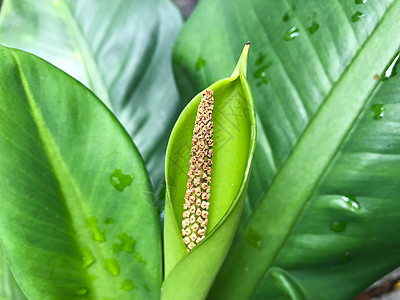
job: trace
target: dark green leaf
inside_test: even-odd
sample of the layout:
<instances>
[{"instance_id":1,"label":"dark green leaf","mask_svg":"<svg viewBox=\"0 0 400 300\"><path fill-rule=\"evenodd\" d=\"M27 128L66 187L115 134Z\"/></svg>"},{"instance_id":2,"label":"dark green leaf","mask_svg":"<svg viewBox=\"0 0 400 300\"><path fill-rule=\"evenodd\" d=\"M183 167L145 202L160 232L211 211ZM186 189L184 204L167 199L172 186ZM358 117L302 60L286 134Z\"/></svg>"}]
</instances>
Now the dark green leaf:
<instances>
[{"instance_id":1,"label":"dark green leaf","mask_svg":"<svg viewBox=\"0 0 400 300\"><path fill-rule=\"evenodd\" d=\"M45 59L82 82L110 107L131 135L143 156L155 187L159 186L164 176L164 156L167 139L180 107L171 68L171 49L177 33L181 26L181 18L177 9L167 0L98 1L94 0L5 0L0 15L0 44L30 52Z\"/></svg>"},{"instance_id":2,"label":"dark green leaf","mask_svg":"<svg viewBox=\"0 0 400 300\"><path fill-rule=\"evenodd\" d=\"M161 280L161 250L157 214L153 204L152 189L141 157L128 135L109 110L85 87L50 64L30 54L17 50L0 47L0 58L0 241L15 277L29 299L103 299L107 297L118 299L158 299Z\"/></svg>"},{"instance_id":3,"label":"dark green leaf","mask_svg":"<svg viewBox=\"0 0 400 300\"><path fill-rule=\"evenodd\" d=\"M381 275L399 264L397 239L399 224L399 165L397 128L399 120L395 115L398 91L396 87L396 76L381 85L379 78L396 53L400 44L400 0L370 1L359 5L352 1L253 1L203 0L188 22L177 42L174 60L183 98L199 88L212 82L227 70L235 52L244 40L251 40L255 54L249 62L249 82L253 85L259 125L259 132L244 217L241 224L242 229L210 296L217 299L247 299L253 297L263 299L347 299L353 297ZM206 62L200 71L195 68L199 56Z\"/></svg>"}]
</instances>

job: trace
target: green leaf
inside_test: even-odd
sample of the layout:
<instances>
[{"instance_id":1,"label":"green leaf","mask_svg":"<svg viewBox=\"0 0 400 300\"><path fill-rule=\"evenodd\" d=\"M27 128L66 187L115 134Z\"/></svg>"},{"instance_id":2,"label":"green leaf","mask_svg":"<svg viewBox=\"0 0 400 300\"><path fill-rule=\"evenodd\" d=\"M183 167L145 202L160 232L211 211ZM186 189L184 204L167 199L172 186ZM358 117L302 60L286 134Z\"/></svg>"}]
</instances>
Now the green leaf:
<instances>
[{"instance_id":1,"label":"green leaf","mask_svg":"<svg viewBox=\"0 0 400 300\"><path fill-rule=\"evenodd\" d=\"M174 55L176 73L183 97L218 78L234 60L232 55L244 40L251 40L255 54L249 61L249 82L253 85L259 132L245 210L236 241L210 295L210 299L347 299L353 297L380 276L399 265L397 237L400 217L398 212L399 186L398 126L399 118L395 116L398 88L388 82L400 80L396 76L382 84L378 79L397 53L400 43L400 0L370 1L359 5L352 1L281 1L212 1L204 0L199 5L178 38ZM379 118L382 103L392 119ZM201 56L203 68L197 69L196 64Z\"/></svg>"},{"instance_id":2,"label":"green leaf","mask_svg":"<svg viewBox=\"0 0 400 300\"><path fill-rule=\"evenodd\" d=\"M164 157L168 136L180 109L179 100L171 68L171 52L175 37L181 27L181 17L176 7L169 0L130 0L105 1L89 0L4 0L0 16L0 43L4 45L33 53L55 65L83 83L110 107L133 138L143 156L155 187L159 186L164 177Z\"/></svg>"},{"instance_id":3,"label":"green leaf","mask_svg":"<svg viewBox=\"0 0 400 300\"><path fill-rule=\"evenodd\" d=\"M0 300L26 300L26 298L16 282L12 273L8 265L5 257L0 246Z\"/></svg>"},{"instance_id":4,"label":"green leaf","mask_svg":"<svg viewBox=\"0 0 400 300\"><path fill-rule=\"evenodd\" d=\"M129 136L109 110L87 89L78 82L48 63L32 55L18 50L0 47L0 208L0 240L12 271L21 288L30 299L103 299L107 298L124 299L140 298L158 299L161 282L161 249L156 209L152 205L154 200L150 182L140 155Z\"/></svg>"},{"instance_id":5,"label":"green leaf","mask_svg":"<svg viewBox=\"0 0 400 300\"><path fill-rule=\"evenodd\" d=\"M231 77L219 81L208 87L213 91L214 99L213 119L214 127L214 154L212 158L211 191L206 238L188 253L181 235L183 206L188 178L189 164L193 133L196 116L201 97L201 93L195 96L182 112L172 132L167 149L166 172L166 181L167 187L166 198L164 242L165 248L165 271L166 277L161 294L163 299L204 299L223 261L230 246L239 221L247 186L252 158L254 152L256 135L255 113L252 95L245 76L247 66L248 44L244 50L236 68Z\"/></svg>"}]
</instances>

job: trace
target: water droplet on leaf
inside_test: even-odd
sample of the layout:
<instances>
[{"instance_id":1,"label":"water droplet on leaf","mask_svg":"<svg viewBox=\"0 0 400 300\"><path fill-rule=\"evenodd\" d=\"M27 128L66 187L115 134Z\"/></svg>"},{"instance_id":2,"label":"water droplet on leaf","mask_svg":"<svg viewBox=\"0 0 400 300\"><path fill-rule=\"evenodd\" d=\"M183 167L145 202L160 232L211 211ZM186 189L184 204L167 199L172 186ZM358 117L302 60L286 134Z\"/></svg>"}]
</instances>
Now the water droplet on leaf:
<instances>
[{"instance_id":1,"label":"water droplet on leaf","mask_svg":"<svg viewBox=\"0 0 400 300\"><path fill-rule=\"evenodd\" d=\"M80 296L84 296L84 295L88 294L89 290L87 288L81 287L83 288L78 288L75 290L75 294Z\"/></svg>"},{"instance_id":2,"label":"water droplet on leaf","mask_svg":"<svg viewBox=\"0 0 400 300\"><path fill-rule=\"evenodd\" d=\"M346 230L347 222L341 221L333 221L330 225L330 229L335 232L344 232Z\"/></svg>"},{"instance_id":3,"label":"water droplet on leaf","mask_svg":"<svg viewBox=\"0 0 400 300\"><path fill-rule=\"evenodd\" d=\"M314 34L319 28L319 24L315 21L313 21L311 25L312 26L310 26L306 29L311 33L309 34Z\"/></svg>"},{"instance_id":4,"label":"water droplet on leaf","mask_svg":"<svg viewBox=\"0 0 400 300\"><path fill-rule=\"evenodd\" d=\"M289 12L290 11L286 12L282 19L285 23L286 22L289 21L290 17Z\"/></svg>"},{"instance_id":5,"label":"water droplet on leaf","mask_svg":"<svg viewBox=\"0 0 400 300\"><path fill-rule=\"evenodd\" d=\"M144 261L140 253L138 252L136 252L135 255L136 260L139 262L146 264L146 263L145 259Z\"/></svg>"},{"instance_id":6,"label":"water droplet on leaf","mask_svg":"<svg viewBox=\"0 0 400 300\"><path fill-rule=\"evenodd\" d=\"M284 38L285 41L291 41L300 35L299 31L296 26L293 26L285 33Z\"/></svg>"},{"instance_id":7,"label":"water droplet on leaf","mask_svg":"<svg viewBox=\"0 0 400 300\"><path fill-rule=\"evenodd\" d=\"M358 11L352 15L351 20L353 23L357 22L365 17L365 14L361 13L363 12Z\"/></svg>"},{"instance_id":8,"label":"water droplet on leaf","mask_svg":"<svg viewBox=\"0 0 400 300\"><path fill-rule=\"evenodd\" d=\"M356 200L354 196L345 196L342 198L348 208L353 211L358 210L360 210L361 206L360 205Z\"/></svg>"},{"instance_id":9,"label":"water droplet on leaf","mask_svg":"<svg viewBox=\"0 0 400 300\"><path fill-rule=\"evenodd\" d=\"M366 4L367 2L367 0L355 0L355 3L358 4Z\"/></svg>"},{"instance_id":10,"label":"water droplet on leaf","mask_svg":"<svg viewBox=\"0 0 400 300\"><path fill-rule=\"evenodd\" d=\"M144 285L144 289L147 291L150 291L150 287L148 285Z\"/></svg>"},{"instance_id":11,"label":"water droplet on leaf","mask_svg":"<svg viewBox=\"0 0 400 300\"><path fill-rule=\"evenodd\" d=\"M202 56L199 56L196 63L196 68L197 70L201 70L204 67L206 63Z\"/></svg>"},{"instance_id":12,"label":"water droplet on leaf","mask_svg":"<svg viewBox=\"0 0 400 300\"><path fill-rule=\"evenodd\" d=\"M113 252L117 253L123 250L129 253L133 253L135 249L136 242L134 238L130 236L129 236L125 233L121 233L117 236L119 240L120 238L120 244L116 243L113 244L112 247L111 246Z\"/></svg>"},{"instance_id":13,"label":"water droplet on leaf","mask_svg":"<svg viewBox=\"0 0 400 300\"><path fill-rule=\"evenodd\" d=\"M106 218L104 221L105 224L112 224L116 221L114 219L110 218Z\"/></svg>"},{"instance_id":14,"label":"water droplet on leaf","mask_svg":"<svg viewBox=\"0 0 400 300\"><path fill-rule=\"evenodd\" d=\"M121 287L122 290L129 291L137 287L135 285L130 279L125 279L122 284Z\"/></svg>"},{"instance_id":15,"label":"water droplet on leaf","mask_svg":"<svg viewBox=\"0 0 400 300\"><path fill-rule=\"evenodd\" d=\"M115 276L119 275L120 271L120 266L117 260L113 258L109 258L111 259L105 259L104 262L104 266L106 270L110 272L113 276Z\"/></svg>"},{"instance_id":16,"label":"water droplet on leaf","mask_svg":"<svg viewBox=\"0 0 400 300\"><path fill-rule=\"evenodd\" d=\"M106 231L104 230L100 230L98 226L98 220L95 216L87 218L86 222L92 234L94 240L98 241L99 242L105 242L106 240Z\"/></svg>"},{"instance_id":17,"label":"water droplet on leaf","mask_svg":"<svg viewBox=\"0 0 400 300\"><path fill-rule=\"evenodd\" d=\"M87 268L95 262L96 262L96 260L93 255L89 248L88 247L84 247L82 250L83 257L82 255L83 267L86 268Z\"/></svg>"},{"instance_id":18,"label":"water droplet on leaf","mask_svg":"<svg viewBox=\"0 0 400 300\"><path fill-rule=\"evenodd\" d=\"M133 178L131 175L127 175L123 174L121 170L116 168L110 176L110 182L117 190L122 192L126 187L130 186L133 180Z\"/></svg>"},{"instance_id":19,"label":"water droplet on leaf","mask_svg":"<svg viewBox=\"0 0 400 300\"><path fill-rule=\"evenodd\" d=\"M262 249L262 238L260 234L253 229L250 228L247 232L246 237L246 241L252 246L259 251Z\"/></svg>"},{"instance_id":20,"label":"water droplet on leaf","mask_svg":"<svg viewBox=\"0 0 400 300\"><path fill-rule=\"evenodd\" d=\"M373 113L373 119L378 120L383 118L384 116L384 105L382 104L372 104L370 108Z\"/></svg>"}]
</instances>

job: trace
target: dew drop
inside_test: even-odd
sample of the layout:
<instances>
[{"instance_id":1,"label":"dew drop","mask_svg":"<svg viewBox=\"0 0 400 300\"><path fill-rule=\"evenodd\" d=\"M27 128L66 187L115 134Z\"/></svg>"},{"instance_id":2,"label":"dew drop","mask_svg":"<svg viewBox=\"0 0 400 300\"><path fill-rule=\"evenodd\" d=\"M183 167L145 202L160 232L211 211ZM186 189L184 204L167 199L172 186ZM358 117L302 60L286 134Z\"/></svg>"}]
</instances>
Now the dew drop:
<instances>
[{"instance_id":1,"label":"dew drop","mask_svg":"<svg viewBox=\"0 0 400 300\"><path fill-rule=\"evenodd\" d=\"M311 22L313 23L306 29L308 30L310 34L314 34L319 28L319 24L315 21Z\"/></svg>"},{"instance_id":2,"label":"dew drop","mask_svg":"<svg viewBox=\"0 0 400 300\"><path fill-rule=\"evenodd\" d=\"M148 263L144 260L143 259L140 253L138 252L136 252L135 255L136 260L141 263L145 264Z\"/></svg>"},{"instance_id":3,"label":"dew drop","mask_svg":"<svg viewBox=\"0 0 400 300\"><path fill-rule=\"evenodd\" d=\"M285 41L291 41L300 35L298 28L295 26L293 26L285 33L284 38Z\"/></svg>"},{"instance_id":4,"label":"dew drop","mask_svg":"<svg viewBox=\"0 0 400 300\"><path fill-rule=\"evenodd\" d=\"M135 249L136 242L134 238L130 236L129 236L125 233L121 233L117 236L120 241L121 241L120 244L116 243L112 245L112 251L116 253L123 251L130 253L134 253Z\"/></svg>"},{"instance_id":5,"label":"dew drop","mask_svg":"<svg viewBox=\"0 0 400 300\"><path fill-rule=\"evenodd\" d=\"M105 224L112 224L116 221L114 219L110 218L106 218L104 221Z\"/></svg>"},{"instance_id":6,"label":"dew drop","mask_svg":"<svg viewBox=\"0 0 400 300\"><path fill-rule=\"evenodd\" d=\"M367 2L367 0L355 0L355 3L358 4L366 4Z\"/></svg>"},{"instance_id":7,"label":"dew drop","mask_svg":"<svg viewBox=\"0 0 400 300\"><path fill-rule=\"evenodd\" d=\"M257 59L255 63L256 66L258 66L262 65L265 60L266 56L266 54L260 52Z\"/></svg>"},{"instance_id":8,"label":"dew drop","mask_svg":"<svg viewBox=\"0 0 400 300\"><path fill-rule=\"evenodd\" d=\"M353 211L360 210L361 206L360 205L356 200L354 196L345 196L342 198L344 202L349 209Z\"/></svg>"},{"instance_id":9,"label":"dew drop","mask_svg":"<svg viewBox=\"0 0 400 300\"><path fill-rule=\"evenodd\" d=\"M88 294L89 290L87 288L81 287L82 288L78 288L75 290L75 294L79 296L83 296L87 294Z\"/></svg>"},{"instance_id":10,"label":"dew drop","mask_svg":"<svg viewBox=\"0 0 400 300\"><path fill-rule=\"evenodd\" d=\"M197 70L201 70L206 64L206 62L203 58L202 56L199 56L196 63L196 68Z\"/></svg>"},{"instance_id":11,"label":"dew drop","mask_svg":"<svg viewBox=\"0 0 400 300\"><path fill-rule=\"evenodd\" d=\"M110 176L110 182L114 187L117 190L122 192L126 187L130 186L133 180L133 178L131 175L127 175L123 174L121 170L116 168Z\"/></svg>"},{"instance_id":12,"label":"dew drop","mask_svg":"<svg viewBox=\"0 0 400 300\"><path fill-rule=\"evenodd\" d=\"M118 252L122 251L122 246L120 244L116 243L115 243L111 246L111 250L115 253L120 253Z\"/></svg>"},{"instance_id":13,"label":"dew drop","mask_svg":"<svg viewBox=\"0 0 400 300\"><path fill-rule=\"evenodd\" d=\"M106 231L104 230L100 230L98 226L98 220L95 216L87 218L86 222L92 234L94 240L98 241L99 242L106 242Z\"/></svg>"},{"instance_id":14,"label":"dew drop","mask_svg":"<svg viewBox=\"0 0 400 300\"><path fill-rule=\"evenodd\" d=\"M256 86L260 86L263 84L268 84L268 80L267 76L266 71L269 66L270 65L265 65L257 69L256 70L253 75L257 80L257 82Z\"/></svg>"},{"instance_id":15,"label":"dew drop","mask_svg":"<svg viewBox=\"0 0 400 300\"><path fill-rule=\"evenodd\" d=\"M362 19L365 18L365 14L361 13L363 12L358 11L352 15L351 20L353 23L357 22Z\"/></svg>"},{"instance_id":16,"label":"dew drop","mask_svg":"<svg viewBox=\"0 0 400 300\"><path fill-rule=\"evenodd\" d=\"M382 119L384 116L384 105L382 104L372 104L370 108L373 113L373 119L376 120Z\"/></svg>"},{"instance_id":17,"label":"dew drop","mask_svg":"<svg viewBox=\"0 0 400 300\"><path fill-rule=\"evenodd\" d=\"M84 247L82 250L83 257L82 255L83 267L86 268L87 268L93 264L96 260L93 255L89 248L88 247Z\"/></svg>"},{"instance_id":18,"label":"dew drop","mask_svg":"<svg viewBox=\"0 0 400 300\"><path fill-rule=\"evenodd\" d=\"M151 290L149 286L148 285L144 285L144 289L149 292Z\"/></svg>"},{"instance_id":19,"label":"dew drop","mask_svg":"<svg viewBox=\"0 0 400 300\"><path fill-rule=\"evenodd\" d=\"M285 23L286 22L289 21L290 17L289 12L290 11L286 12L282 19Z\"/></svg>"},{"instance_id":20,"label":"dew drop","mask_svg":"<svg viewBox=\"0 0 400 300\"><path fill-rule=\"evenodd\" d=\"M247 232L246 237L246 241L252 246L259 251L262 249L262 238L260 234L253 229L250 228Z\"/></svg>"},{"instance_id":21,"label":"dew drop","mask_svg":"<svg viewBox=\"0 0 400 300\"><path fill-rule=\"evenodd\" d=\"M104 266L106 270L110 272L113 276L115 276L119 275L120 271L120 266L117 260L113 258L109 258L111 259L105 259L104 262Z\"/></svg>"},{"instance_id":22,"label":"dew drop","mask_svg":"<svg viewBox=\"0 0 400 300\"><path fill-rule=\"evenodd\" d=\"M342 265L343 264L347 264L350 263L352 259L351 254L350 252L345 252L341 260Z\"/></svg>"},{"instance_id":23,"label":"dew drop","mask_svg":"<svg viewBox=\"0 0 400 300\"><path fill-rule=\"evenodd\" d=\"M387 68L384 73L384 77L383 75L382 80L385 80L396 75L397 73L395 67L399 59L400 55L399 53L390 64Z\"/></svg>"},{"instance_id":24,"label":"dew drop","mask_svg":"<svg viewBox=\"0 0 400 300\"><path fill-rule=\"evenodd\" d=\"M89 275L89 281L92 282L97 279L97 276L93 274L89 274L88 277Z\"/></svg>"},{"instance_id":25,"label":"dew drop","mask_svg":"<svg viewBox=\"0 0 400 300\"><path fill-rule=\"evenodd\" d=\"M135 285L130 279L125 279L121 285L121 289L127 291L129 291L137 287Z\"/></svg>"},{"instance_id":26,"label":"dew drop","mask_svg":"<svg viewBox=\"0 0 400 300\"><path fill-rule=\"evenodd\" d=\"M335 232L344 232L346 230L347 222L341 221L333 221L330 225L330 229Z\"/></svg>"}]
</instances>

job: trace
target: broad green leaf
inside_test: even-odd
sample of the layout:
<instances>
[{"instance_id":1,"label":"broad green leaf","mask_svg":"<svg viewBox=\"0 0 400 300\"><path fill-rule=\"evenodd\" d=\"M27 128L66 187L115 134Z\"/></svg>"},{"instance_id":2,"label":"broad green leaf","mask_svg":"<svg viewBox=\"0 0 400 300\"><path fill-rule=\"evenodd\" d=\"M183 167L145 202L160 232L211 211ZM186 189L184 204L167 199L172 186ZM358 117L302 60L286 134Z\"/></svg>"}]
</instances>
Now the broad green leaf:
<instances>
[{"instance_id":1,"label":"broad green leaf","mask_svg":"<svg viewBox=\"0 0 400 300\"><path fill-rule=\"evenodd\" d=\"M168 0L127 0L108 1L86 0L5 0L0 15L0 44L30 52L52 63L83 83L110 107L133 138L143 156L155 187L159 186L164 177L164 157L168 136L179 111L180 106L171 68L171 50L175 37L181 26L181 17L176 7Z\"/></svg>"},{"instance_id":2,"label":"broad green leaf","mask_svg":"<svg viewBox=\"0 0 400 300\"><path fill-rule=\"evenodd\" d=\"M192 146L193 130L197 112L201 97L201 93L195 96L182 112L172 132L168 145L166 158L166 182L167 186L166 197L164 246L165 250L165 281L163 285L162 294L162 299L204 299L223 261L230 246L239 221L246 192L252 158L254 152L256 135L255 113L252 95L246 79L248 46L245 47L236 68L231 77L216 82L209 87L213 91L214 97L213 121L214 125L214 154L212 158L211 191L206 238L188 253L181 236L183 207L188 177L190 154Z\"/></svg>"},{"instance_id":3,"label":"broad green leaf","mask_svg":"<svg viewBox=\"0 0 400 300\"><path fill-rule=\"evenodd\" d=\"M238 235L225 264L210 294L210 299L265 299L350 299L380 276L400 264L400 258L396 257L399 222L399 191L393 187L399 186L397 126L399 119L394 116L387 124L372 119L370 105L377 104L374 110L380 110L380 104L395 103L398 90L393 87L385 87L391 79L381 85L379 77L398 52L400 41L400 1L286 1L258 0L250 1L204 0L199 5L178 38L174 58L177 77L184 99L193 91L212 82L228 69L228 65L234 60L232 56L244 40L252 41L254 54L249 61L249 83L253 85L259 132L244 214ZM387 95L378 101L373 97L378 91ZM368 126L376 126L376 135ZM369 120L369 125L364 124L362 120ZM346 149L351 149L354 153L348 154Z\"/></svg>"},{"instance_id":4,"label":"broad green leaf","mask_svg":"<svg viewBox=\"0 0 400 300\"><path fill-rule=\"evenodd\" d=\"M0 47L0 54L0 217L0 241L13 273L21 288L29 299L133 299L158 299L161 282L161 249L157 213L154 207L151 185L139 153L128 135L113 115L94 94L72 78L48 63L30 54L14 49Z\"/></svg>"},{"instance_id":5,"label":"broad green leaf","mask_svg":"<svg viewBox=\"0 0 400 300\"><path fill-rule=\"evenodd\" d=\"M26 298L16 282L13 275L10 270L7 263L6 259L0 246L0 300L26 300Z\"/></svg>"}]
</instances>

